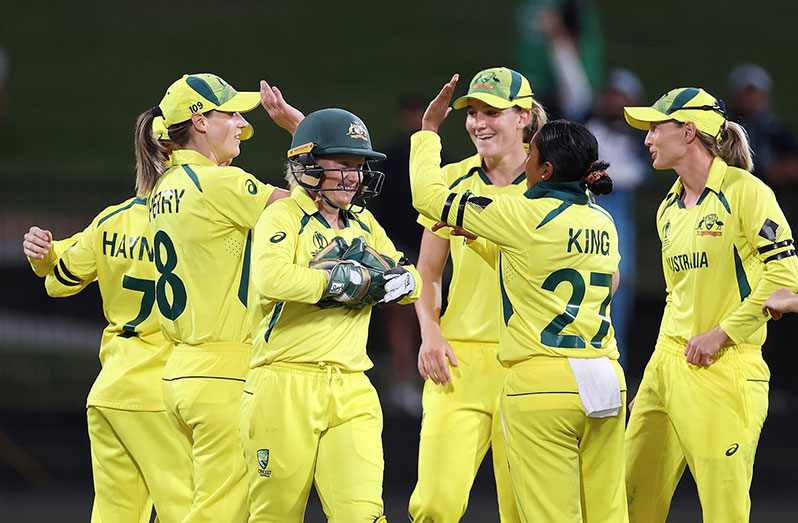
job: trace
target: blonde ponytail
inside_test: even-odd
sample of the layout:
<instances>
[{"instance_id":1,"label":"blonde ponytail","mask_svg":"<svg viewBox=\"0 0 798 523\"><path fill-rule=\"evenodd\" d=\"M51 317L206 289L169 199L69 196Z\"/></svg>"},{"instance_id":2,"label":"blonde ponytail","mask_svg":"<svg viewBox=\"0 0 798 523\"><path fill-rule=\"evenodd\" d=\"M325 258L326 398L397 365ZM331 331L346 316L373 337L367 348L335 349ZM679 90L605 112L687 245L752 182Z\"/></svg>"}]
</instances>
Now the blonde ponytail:
<instances>
[{"instance_id":1,"label":"blonde ponytail","mask_svg":"<svg viewBox=\"0 0 798 523\"><path fill-rule=\"evenodd\" d=\"M718 156L725 161L728 165L752 172L753 168L753 155L746 130L740 125L734 122L726 121L720 129L721 141L719 144L715 137L702 131L697 131L697 136L704 147L714 156Z\"/></svg>"}]
</instances>

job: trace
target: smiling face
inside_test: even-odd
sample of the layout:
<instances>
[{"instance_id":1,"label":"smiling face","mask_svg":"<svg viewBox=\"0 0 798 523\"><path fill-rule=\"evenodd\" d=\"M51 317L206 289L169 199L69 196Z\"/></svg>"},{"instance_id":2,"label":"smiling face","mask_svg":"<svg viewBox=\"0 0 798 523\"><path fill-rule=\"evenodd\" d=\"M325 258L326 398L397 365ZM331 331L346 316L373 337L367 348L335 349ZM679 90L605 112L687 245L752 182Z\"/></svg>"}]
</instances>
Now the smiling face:
<instances>
[{"instance_id":1,"label":"smiling face","mask_svg":"<svg viewBox=\"0 0 798 523\"><path fill-rule=\"evenodd\" d=\"M528 123L530 114L528 110L517 111L513 108L503 109L498 109L476 99L471 98L466 109L467 114L465 126L479 154L484 158L498 158L515 152L519 147L523 147L523 128Z\"/></svg>"},{"instance_id":2,"label":"smiling face","mask_svg":"<svg viewBox=\"0 0 798 523\"><path fill-rule=\"evenodd\" d=\"M212 111L204 115L207 122L206 133L208 143L211 149L211 153L217 164L221 164L238 156L240 152L240 137L242 132L249 124L240 113L236 112L231 113L219 111Z\"/></svg>"},{"instance_id":3,"label":"smiling face","mask_svg":"<svg viewBox=\"0 0 798 523\"><path fill-rule=\"evenodd\" d=\"M362 170L365 164L365 157L351 154L334 154L317 158L318 164L325 169L321 182L318 188L324 196L341 209L347 209L361 184L363 179ZM317 205L326 205L323 199L317 198Z\"/></svg>"},{"instance_id":4,"label":"smiling face","mask_svg":"<svg viewBox=\"0 0 798 523\"><path fill-rule=\"evenodd\" d=\"M688 142L685 140L684 125L672 120L661 122L652 122L644 143L649 149L653 163L652 164L653 168L659 170L673 169L677 162L686 154Z\"/></svg>"}]
</instances>

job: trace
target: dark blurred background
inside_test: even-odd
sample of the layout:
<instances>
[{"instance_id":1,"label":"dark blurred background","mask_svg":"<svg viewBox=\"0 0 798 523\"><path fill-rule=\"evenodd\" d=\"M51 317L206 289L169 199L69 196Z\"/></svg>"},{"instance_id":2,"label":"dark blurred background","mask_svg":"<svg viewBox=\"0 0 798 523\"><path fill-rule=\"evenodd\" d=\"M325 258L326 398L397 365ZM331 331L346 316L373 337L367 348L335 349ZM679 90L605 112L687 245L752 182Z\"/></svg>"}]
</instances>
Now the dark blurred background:
<instances>
[{"instance_id":1,"label":"dark blurred background","mask_svg":"<svg viewBox=\"0 0 798 523\"><path fill-rule=\"evenodd\" d=\"M260 78L280 87L287 99L306 113L324 107L345 107L364 118L376 146L391 153L386 187L373 209L391 236L410 256L416 256L421 230L415 226L406 173L407 137L417 124L424 106L454 72L461 74L458 96L474 73L487 67L505 65L525 73L551 115L586 121L600 138L603 156L612 160L618 182L617 200L598 201L614 211L624 242L624 291L612 305L631 390L635 388L654 345L665 296L653 212L676 176L671 172L653 173L640 151L644 133L630 131L619 119L622 103L649 105L670 87L701 86L726 101L735 116L751 133L757 158L756 174L773 187L792 226L798 223L798 156L792 131L798 123L798 99L791 94L798 77L795 66L796 33L791 1L751 2L595 2L584 0L373 2L272 1L221 3L181 0L124 2L42 0L4 3L0 17L0 355L0 521L88 521L92 492L84 406L86 394L99 368L97 352L103 318L96 287L66 301L49 299L21 253L21 237L33 223L48 228L59 238L82 229L100 209L133 195L133 125L138 114L158 103L168 85L186 72L215 72L240 90L256 90ZM375 313L369 349L376 367L369 373L380 391L385 412L386 510L393 521L402 521L414 482L420 417L420 380L414 367L418 343L412 307ZM795 521L798 514L798 458L793 448L798 385L794 379L796 316L772 324L764 355L772 370L770 414L762 434L752 489L752 521ZM290 138L259 109L247 115L257 132L235 163L266 181L278 184ZM490 468L482 467L464 522L498 521ZM456 111L441 130L446 158L453 161L474 153L463 127L464 115ZM688 476L677 492L669 521L700 521L700 508ZM318 502L312 500L306 521L322 521Z\"/></svg>"}]
</instances>

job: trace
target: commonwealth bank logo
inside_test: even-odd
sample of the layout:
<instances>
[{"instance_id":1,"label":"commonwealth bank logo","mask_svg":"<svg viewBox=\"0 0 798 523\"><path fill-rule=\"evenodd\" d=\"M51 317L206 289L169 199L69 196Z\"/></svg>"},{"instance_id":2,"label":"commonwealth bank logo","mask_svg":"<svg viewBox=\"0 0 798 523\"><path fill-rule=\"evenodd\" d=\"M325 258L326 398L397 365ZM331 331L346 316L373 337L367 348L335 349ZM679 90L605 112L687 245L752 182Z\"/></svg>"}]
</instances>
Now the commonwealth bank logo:
<instances>
[{"instance_id":1,"label":"commonwealth bank logo","mask_svg":"<svg viewBox=\"0 0 798 523\"><path fill-rule=\"evenodd\" d=\"M259 467L258 472L261 477L265 477L267 478L271 476L271 470L267 470L270 454L269 449L259 449L256 454L257 460Z\"/></svg>"}]
</instances>

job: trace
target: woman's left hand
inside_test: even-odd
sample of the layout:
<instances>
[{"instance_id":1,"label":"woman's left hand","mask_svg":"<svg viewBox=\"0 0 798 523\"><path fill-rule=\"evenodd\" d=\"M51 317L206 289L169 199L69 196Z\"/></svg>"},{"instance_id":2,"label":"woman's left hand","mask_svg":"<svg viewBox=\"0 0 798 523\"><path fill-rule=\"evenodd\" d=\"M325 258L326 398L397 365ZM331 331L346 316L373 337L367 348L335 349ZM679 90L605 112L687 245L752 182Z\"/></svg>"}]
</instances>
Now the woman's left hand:
<instances>
[{"instance_id":1,"label":"woman's left hand","mask_svg":"<svg viewBox=\"0 0 798 523\"><path fill-rule=\"evenodd\" d=\"M275 123L279 126L287 131L293 136L299 124L305 117L303 113L286 102L282 95L281 91L275 86L271 86L265 81L261 79L260 88L261 104Z\"/></svg>"},{"instance_id":2,"label":"woman's left hand","mask_svg":"<svg viewBox=\"0 0 798 523\"><path fill-rule=\"evenodd\" d=\"M478 236L472 233L467 231L461 227L448 225L446 222L438 221L431 229L433 233L445 227L451 227L450 235L455 236L461 236L465 238L470 241L476 240Z\"/></svg>"},{"instance_id":3,"label":"woman's left hand","mask_svg":"<svg viewBox=\"0 0 798 523\"><path fill-rule=\"evenodd\" d=\"M714 355L730 337L723 330L719 325L708 331L695 336L689 340L685 350L685 354L688 362L695 365L708 366L715 362Z\"/></svg>"},{"instance_id":4,"label":"woman's left hand","mask_svg":"<svg viewBox=\"0 0 798 523\"><path fill-rule=\"evenodd\" d=\"M421 130L427 130L437 132L440 125L450 113L452 109L449 105L451 102L456 84L459 78L459 74L454 74L451 80L445 84L437 96L431 101L422 118L422 125Z\"/></svg>"}]
</instances>

